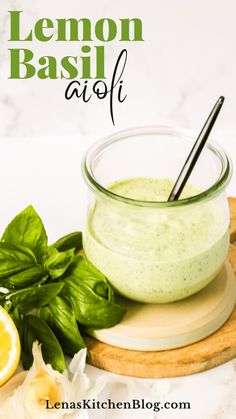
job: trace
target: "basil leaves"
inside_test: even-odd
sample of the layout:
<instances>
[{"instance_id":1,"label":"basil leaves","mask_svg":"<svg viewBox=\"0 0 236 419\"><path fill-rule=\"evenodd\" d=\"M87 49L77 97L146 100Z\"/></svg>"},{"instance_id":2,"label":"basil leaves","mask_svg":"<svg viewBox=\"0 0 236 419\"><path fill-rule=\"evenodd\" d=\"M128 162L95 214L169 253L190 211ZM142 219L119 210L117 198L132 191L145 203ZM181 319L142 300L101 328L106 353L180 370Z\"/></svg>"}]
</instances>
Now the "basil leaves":
<instances>
[{"instance_id":1,"label":"basil leaves","mask_svg":"<svg viewBox=\"0 0 236 419\"><path fill-rule=\"evenodd\" d=\"M36 265L36 259L34 255L31 251L26 248L22 246L7 245L7 244L1 242L0 245L0 286L4 286L6 283L5 278L8 278L18 273L28 269Z\"/></svg>"},{"instance_id":2,"label":"basil leaves","mask_svg":"<svg viewBox=\"0 0 236 419\"><path fill-rule=\"evenodd\" d=\"M24 321L20 333L22 349L22 359L24 367L27 369L31 366L33 361L32 352L32 345L35 340L37 340L42 343L42 351L45 362L51 364L53 368L61 372L65 369L65 361L62 349L56 337L50 328L45 321L38 317L34 315L29 315L24 317Z\"/></svg>"},{"instance_id":3,"label":"basil leaves","mask_svg":"<svg viewBox=\"0 0 236 419\"><path fill-rule=\"evenodd\" d=\"M70 298L73 301L76 319L82 325L95 328L105 328L113 326L121 320L125 312L123 308L113 302L114 298L113 290L105 278L88 260L81 256L76 256L68 269L66 277L63 279L64 287L64 291Z\"/></svg>"},{"instance_id":4,"label":"basil leaves","mask_svg":"<svg viewBox=\"0 0 236 419\"><path fill-rule=\"evenodd\" d=\"M10 300L12 306L16 307L19 312L26 313L30 312L36 308L45 306L49 304L52 299L60 293L63 287L63 283L52 283L41 286L37 287L32 287L26 288L22 290L7 294L5 298L7 301Z\"/></svg>"},{"instance_id":5,"label":"basil leaves","mask_svg":"<svg viewBox=\"0 0 236 419\"><path fill-rule=\"evenodd\" d=\"M76 253L77 252L82 248L82 233L80 232L74 232L63 237L56 241L53 245L53 247L60 251L65 251L74 248Z\"/></svg>"},{"instance_id":6,"label":"basil leaves","mask_svg":"<svg viewBox=\"0 0 236 419\"><path fill-rule=\"evenodd\" d=\"M41 308L38 313L40 318L44 319L51 328L57 337L62 347L63 351L69 355L73 356L78 350L85 346L85 345L78 329L75 315L72 303L71 303L70 299L62 298L61 296L57 296L52 300L50 304L46 307Z\"/></svg>"},{"instance_id":7,"label":"basil leaves","mask_svg":"<svg viewBox=\"0 0 236 419\"><path fill-rule=\"evenodd\" d=\"M42 343L42 349L44 360L58 370L63 371L65 367L64 353L72 356L80 349L86 346L80 333L85 328L103 328L110 327L119 322L125 313L125 310L114 302L114 293L112 287L102 273L95 268L85 257L76 255L82 247L82 232L75 232L62 237L53 244L49 246L46 232L41 219L32 206L28 207L15 217L7 227L0 242L0 286L6 290L0 293L0 303L7 309L18 329L21 341L23 366L27 369L32 365L32 344L36 340Z\"/></svg>"},{"instance_id":8,"label":"basil leaves","mask_svg":"<svg viewBox=\"0 0 236 419\"><path fill-rule=\"evenodd\" d=\"M46 232L41 219L37 213L32 206L28 206L28 207L15 217L8 226L3 234L2 241L9 245L13 245L17 246L21 245L26 247L33 251L37 259L41 260L42 256L47 248L47 237Z\"/></svg>"},{"instance_id":9,"label":"basil leaves","mask_svg":"<svg viewBox=\"0 0 236 419\"><path fill-rule=\"evenodd\" d=\"M64 252L60 252L55 249L54 250L45 262L44 265L45 271L50 275L53 280L62 276L69 266L71 262L74 255L74 249L67 250Z\"/></svg>"}]
</instances>

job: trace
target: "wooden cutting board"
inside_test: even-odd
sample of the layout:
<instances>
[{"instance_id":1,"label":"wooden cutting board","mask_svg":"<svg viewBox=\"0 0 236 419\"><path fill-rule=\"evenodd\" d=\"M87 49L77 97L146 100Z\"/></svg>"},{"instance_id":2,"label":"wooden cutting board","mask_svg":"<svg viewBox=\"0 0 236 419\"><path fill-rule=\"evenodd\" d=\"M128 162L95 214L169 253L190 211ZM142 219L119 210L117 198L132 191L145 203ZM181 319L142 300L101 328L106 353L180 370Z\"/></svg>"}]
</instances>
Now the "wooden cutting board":
<instances>
[{"instance_id":1,"label":"wooden cutting board","mask_svg":"<svg viewBox=\"0 0 236 419\"><path fill-rule=\"evenodd\" d=\"M145 378L172 377L192 374L212 368L228 361L236 356L236 305L228 321L216 332L210 336L196 343L181 348L162 351L154 351L146 352L122 349L100 342L93 338L86 336L85 340L90 353L90 363L99 368L122 375ZM236 239L236 198L229 198L229 202L231 215L231 242L228 255L228 259L236 276L236 247L233 243Z\"/></svg>"}]
</instances>

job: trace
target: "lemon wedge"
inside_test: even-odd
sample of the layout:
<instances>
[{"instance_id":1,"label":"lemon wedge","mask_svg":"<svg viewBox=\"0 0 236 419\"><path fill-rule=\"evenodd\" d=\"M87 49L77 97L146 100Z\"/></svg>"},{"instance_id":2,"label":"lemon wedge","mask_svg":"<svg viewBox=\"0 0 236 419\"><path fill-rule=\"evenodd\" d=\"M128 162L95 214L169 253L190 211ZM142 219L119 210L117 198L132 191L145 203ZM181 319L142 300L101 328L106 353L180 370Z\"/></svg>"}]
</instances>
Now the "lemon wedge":
<instances>
[{"instance_id":1,"label":"lemon wedge","mask_svg":"<svg viewBox=\"0 0 236 419\"><path fill-rule=\"evenodd\" d=\"M1 305L0 307L0 386L4 384L14 373L19 363L20 357L20 342L18 332L13 321L9 315L6 311Z\"/></svg>"}]
</instances>

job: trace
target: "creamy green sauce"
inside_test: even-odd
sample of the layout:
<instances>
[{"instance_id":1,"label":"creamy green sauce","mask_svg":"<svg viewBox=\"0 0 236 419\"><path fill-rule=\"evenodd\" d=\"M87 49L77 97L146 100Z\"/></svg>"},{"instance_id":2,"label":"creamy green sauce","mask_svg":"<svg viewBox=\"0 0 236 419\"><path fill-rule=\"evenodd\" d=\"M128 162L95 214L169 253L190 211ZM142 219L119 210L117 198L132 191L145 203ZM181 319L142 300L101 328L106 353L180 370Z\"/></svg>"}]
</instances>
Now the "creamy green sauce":
<instances>
[{"instance_id":1,"label":"creamy green sauce","mask_svg":"<svg viewBox=\"0 0 236 419\"><path fill-rule=\"evenodd\" d=\"M220 270L226 257L229 239L229 233L221 207L214 201L194 205L169 208L143 207L121 203L107 198L98 200L90 211L87 227L84 236L84 248L87 256L107 277L119 293L134 300L145 302L169 302L184 298L196 292L208 284ZM166 201L173 186L173 181L166 179L131 178L119 181L110 186L110 190L119 195L133 199L148 201ZM199 190L187 184L180 199L198 194Z\"/></svg>"}]
</instances>

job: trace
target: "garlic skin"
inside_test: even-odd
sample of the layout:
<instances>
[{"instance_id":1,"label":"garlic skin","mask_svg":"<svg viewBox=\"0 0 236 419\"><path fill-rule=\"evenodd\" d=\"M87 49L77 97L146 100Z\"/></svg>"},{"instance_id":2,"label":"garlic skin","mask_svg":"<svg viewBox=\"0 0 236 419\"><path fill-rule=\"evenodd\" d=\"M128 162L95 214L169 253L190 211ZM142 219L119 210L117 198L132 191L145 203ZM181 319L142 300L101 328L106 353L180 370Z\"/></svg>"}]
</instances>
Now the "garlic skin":
<instances>
[{"instance_id":1,"label":"garlic skin","mask_svg":"<svg viewBox=\"0 0 236 419\"><path fill-rule=\"evenodd\" d=\"M46 399L48 403L52 407L56 402L69 401L77 401L88 397L89 386L89 378L83 373L86 360L86 349L83 349L76 354L72 360L68 369L62 374L54 370L50 365L45 365L42 355L41 346L35 341L32 348L34 361L30 370L18 374L4 386L0 390L0 403L1 407L0 414L0 419L15 419L17 413L17 419L44 419L65 417L66 418L88 418L87 413L83 411L77 411L62 409L46 409Z\"/></svg>"},{"instance_id":2,"label":"garlic skin","mask_svg":"<svg viewBox=\"0 0 236 419\"><path fill-rule=\"evenodd\" d=\"M136 418L147 419L152 419L156 418L156 413L148 411L135 412L122 410L114 412L114 411L72 410L61 409L47 410L45 408L47 398L51 405L57 401L73 402L77 402L83 399L106 400L109 398L112 400L130 400L140 398L147 400L165 399L170 390L170 382L166 379L152 380L134 379L110 373L103 374L96 378L88 378L84 372L86 361L86 349L81 349L72 359L67 370L62 374L52 369L51 365L46 365L43 360L42 356L41 347L36 341L33 345L33 355L34 359L33 364L29 371L24 371L16 375L3 386L0 389L0 419L55 419L59 418L68 419L86 419L94 417L98 419L111 418L115 415L118 418L122 419L134 414ZM92 376L93 374L93 367L87 366Z\"/></svg>"}]
</instances>

